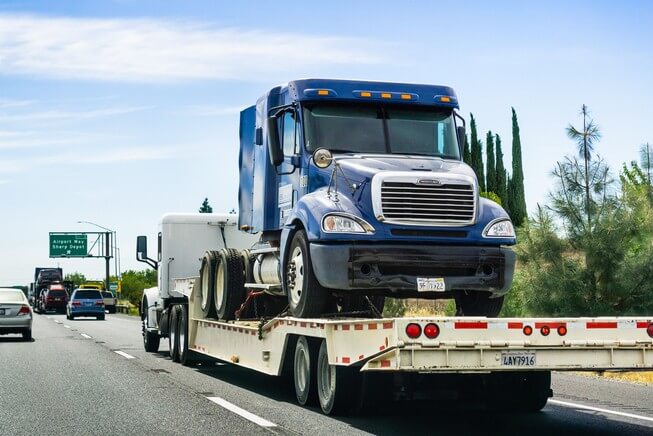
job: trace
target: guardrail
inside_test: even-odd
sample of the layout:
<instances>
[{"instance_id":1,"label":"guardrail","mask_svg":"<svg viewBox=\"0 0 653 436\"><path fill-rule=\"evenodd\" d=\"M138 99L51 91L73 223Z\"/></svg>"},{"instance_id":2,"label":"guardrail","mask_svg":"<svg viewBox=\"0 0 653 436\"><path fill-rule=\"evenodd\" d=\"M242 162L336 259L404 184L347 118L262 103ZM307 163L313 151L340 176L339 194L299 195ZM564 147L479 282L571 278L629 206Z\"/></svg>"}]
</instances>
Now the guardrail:
<instances>
[{"instance_id":1,"label":"guardrail","mask_svg":"<svg viewBox=\"0 0 653 436\"><path fill-rule=\"evenodd\" d=\"M130 306L128 305L118 304L117 306L116 304L116 309L117 313L120 313L129 314L129 312Z\"/></svg>"}]
</instances>

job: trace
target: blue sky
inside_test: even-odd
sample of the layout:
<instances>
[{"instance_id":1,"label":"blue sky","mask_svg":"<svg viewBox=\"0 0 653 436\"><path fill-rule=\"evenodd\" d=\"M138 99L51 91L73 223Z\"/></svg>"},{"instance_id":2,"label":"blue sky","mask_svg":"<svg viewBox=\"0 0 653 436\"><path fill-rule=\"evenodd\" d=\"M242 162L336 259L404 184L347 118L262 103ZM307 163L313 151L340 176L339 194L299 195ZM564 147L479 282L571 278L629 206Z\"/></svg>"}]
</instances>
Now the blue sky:
<instances>
[{"instance_id":1,"label":"blue sky","mask_svg":"<svg viewBox=\"0 0 653 436\"><path fill-rule=\"evenodd\" d=\"M563 131L568 123L578 124L581 104L587 104L604 133L596 151L606 158L616 175L622 163L637 158L639 144L653 141L651 122L653 54L653 3L647 1L603 2L444 2L334 1L312 5L308 2L131 1L58 1L0 0L0 284L29 283L35 266L55 265L58 261L48 258L48 231L97 231L76 221L91 221L117 231L122 270L144 268L133 259L137 234L154 235L159 216L170 211L196 211L206 196L216 211L228 211L237 206L238 111L250 105L270 87L298 77L350 78L450 85L456 90L465 119L473 112L483 139L488 129L501 135L508 168L510 163L510 107L515 106L520 122L528 210L545 201L552 182L549 174L556 161L575 150ZM99 259L59 261L66 272L79 271L94 279L103 276L103 262Z\"/></svg>"}]
</instances>

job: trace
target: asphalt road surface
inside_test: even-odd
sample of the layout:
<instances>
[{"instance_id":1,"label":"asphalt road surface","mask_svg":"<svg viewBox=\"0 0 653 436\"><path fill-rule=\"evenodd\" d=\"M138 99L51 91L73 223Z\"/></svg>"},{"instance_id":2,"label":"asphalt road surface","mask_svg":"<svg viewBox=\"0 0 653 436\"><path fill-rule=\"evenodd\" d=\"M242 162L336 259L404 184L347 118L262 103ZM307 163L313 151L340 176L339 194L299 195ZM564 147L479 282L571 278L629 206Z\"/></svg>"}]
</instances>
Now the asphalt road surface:
<instances>
[{"instance_id":1,"label":"asphalt road surface","mask_svg":"<svg viewBox=\"0 0 653 436\"><path fill-rule=\"evenodd\" d=\"M383 435L434 434L545 434L554 435L653 434L653 387L567 374L553 374L554 397L542 412L533 414L504 414L474 410L446 409L423 403L391 403L369 416L340 418L324 416L317 408L302 408L296 404L291 385L287 380L263 375L227 364L208 362L189 368L170 361L164 341L158 354L144 353L139 319L122 315L107 315L106 322L89 319L66 320L64 315L35 315L32 343L22 342L18 337L0 336L0 434L23 435L44 434L57 435L140 434L144 435L189 434L299 434L322 435L379 434Z\"/></svg>"}]
</instances>

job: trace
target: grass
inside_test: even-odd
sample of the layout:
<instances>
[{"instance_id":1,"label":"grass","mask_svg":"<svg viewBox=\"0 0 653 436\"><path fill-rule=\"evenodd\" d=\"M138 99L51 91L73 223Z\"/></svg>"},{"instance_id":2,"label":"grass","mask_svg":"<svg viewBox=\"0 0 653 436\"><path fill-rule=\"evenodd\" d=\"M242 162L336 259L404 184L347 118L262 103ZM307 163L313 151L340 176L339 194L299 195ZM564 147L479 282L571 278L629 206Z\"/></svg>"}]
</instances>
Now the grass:
<instances>
[{"instance_id":1,"label":"grass","mask_svg":"<svg viewBox=\"0 0 653 436\"><path fill-rule=\"evenodd\" d=\"M653 384L653 371L611 372L582 372L577 374L585 376L603 378L622 381L639 383L646 384Z\"/></svg>"},{"instance_id":2,"label":"grass","mask_svg":"<svg viewBox=\"0 0 653 436\"><path fill-rule=\"evenodd\" d=\"M139 316L139 312L137 306L130 303L129 300L118 300L118 305L125 305L129 306L129 311L128 315L133 316Z\"/></svg>"}]
</instances>

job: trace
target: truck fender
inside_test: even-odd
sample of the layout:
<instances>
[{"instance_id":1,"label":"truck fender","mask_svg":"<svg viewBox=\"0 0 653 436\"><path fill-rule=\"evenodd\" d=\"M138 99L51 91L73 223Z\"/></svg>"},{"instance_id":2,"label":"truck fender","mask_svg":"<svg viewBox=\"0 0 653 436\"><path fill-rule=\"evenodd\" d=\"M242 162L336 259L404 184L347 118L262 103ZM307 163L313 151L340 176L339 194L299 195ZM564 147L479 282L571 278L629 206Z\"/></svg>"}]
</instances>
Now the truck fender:
<instances>
[{"instance_id":1,"label":"truck fender","mask_svg":"<svg viewBox=\"0 0 653 436\"><path fill-rule=\"evenodd\" d=\"M140 310L141 318L145 320L145 313L147 313L147 329L158 329L157 312L157 307L162 307L162 301L159 296L158 286L152 288L144 289Z\"/></svg>"}]
</instances>

